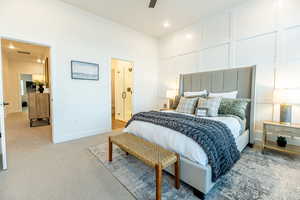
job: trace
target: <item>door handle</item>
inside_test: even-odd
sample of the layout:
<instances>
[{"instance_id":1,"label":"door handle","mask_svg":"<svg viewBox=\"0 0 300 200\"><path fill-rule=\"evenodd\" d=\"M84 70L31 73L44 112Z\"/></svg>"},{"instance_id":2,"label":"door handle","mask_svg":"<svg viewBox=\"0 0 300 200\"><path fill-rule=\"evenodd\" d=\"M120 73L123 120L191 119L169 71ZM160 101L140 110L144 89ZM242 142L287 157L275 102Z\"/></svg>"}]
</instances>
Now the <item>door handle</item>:
<instances>
[{"instance_id":1,"label":"door handle","mask_svg":"<svg viewBox=\"0 0 300 200\"><path fill-rule=\"evenodd\" d=\"M8 102L3 102L3 104L1 105L6 106L10 105L10 103Z\"/></svg>"},{"instance_id":2,"label":"door handle","mask_svg":"<svg viewBox=\"0 0 300 200\"><path fill-rule=\"evenodd\" d=\"M127 92L130 92L132 94L133 93L131 88L129 88L131 87L127 88Z\"/></svg>"},{"instance_id":3,"label":"door handle","mask_svg":"<svg viewBox=\"0 0 300 200\"><path fill-rule=\"evenodd\" d=\"M122 92L122 98L125 99L126 99L126 95L127 97L126 92Z\"/></svg>"}]
</instances>

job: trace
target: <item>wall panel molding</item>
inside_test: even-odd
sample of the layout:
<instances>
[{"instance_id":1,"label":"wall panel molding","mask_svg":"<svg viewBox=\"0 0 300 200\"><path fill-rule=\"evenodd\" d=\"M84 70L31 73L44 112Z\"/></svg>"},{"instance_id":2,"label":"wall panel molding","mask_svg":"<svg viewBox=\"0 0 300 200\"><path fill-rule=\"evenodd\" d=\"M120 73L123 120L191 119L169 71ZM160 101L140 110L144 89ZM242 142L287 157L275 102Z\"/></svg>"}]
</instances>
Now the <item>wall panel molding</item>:
<instances>
[{"instance_id":1,"label":"wall panel molding","mask_svg":"<svg viewBox=\"0 0 300 200\"><path fill-rule=\"evenodd\" d=\"M234 7L207 18L197 23L198 28L186 29L184 30L198 30L198 32L193 32L202 40L197 39L198 47L193 46L193 52L188 52L189 43L184 40L173 41L172 43L165 42L162 47L167 50L162 56L164 61L176 58L186 59L190 53L198 58L196 69L200 72L239 67L246 65L258 65L261 71L258 70L258 81L259 87L257 90L257 129L261 129L263 120L274 120L278 119L278 108L273 105L272 96L272 92L275 86L275 69L287 69L289 65L293 65L290 71L300 73L300 32L300 11L299 13L300 0L252 0L246 1ZM172 45L178 41L177 47L181 47L186 50L180 51L182 54L175 54ZM181 68L180 72L189 71L192 66L176 66ZM291 79L296 79L290 82L294 84L298 81L293 74L289 75L283 74ZM295 114L294 120L300 119L300 106ZM162 65L160 74L168 73L173 70L165 70ZM173 78L170 75L166 75L168 80ZM170 40L167 35L164 41ZM214 33L219 30L220 33Z\"/></svg>"}]
</instances>

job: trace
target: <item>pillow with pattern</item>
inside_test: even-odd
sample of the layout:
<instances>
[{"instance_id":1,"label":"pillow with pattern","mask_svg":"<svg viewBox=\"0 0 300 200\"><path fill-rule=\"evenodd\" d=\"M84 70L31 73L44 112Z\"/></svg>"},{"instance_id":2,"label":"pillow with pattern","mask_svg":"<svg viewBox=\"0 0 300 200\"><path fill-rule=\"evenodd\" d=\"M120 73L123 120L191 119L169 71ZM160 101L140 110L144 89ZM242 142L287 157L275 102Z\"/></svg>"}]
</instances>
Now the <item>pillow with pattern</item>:
<instances>
[{"instance_id":1,"label":"pillow with pattern","mask_svg":"<svg viewBox=\"0 0 300 200\"><path fill-rule=\"evenodd\" d=\"M176 109L177 112L190 114L194 114L195 112L195 108L198 101L198 98L188 98L182 97L181 96L180 101Z\"/></svg>"},{"instance_id":2,"label":"pillow with pattern","mask_svg":"<svg viewBox=\"0 0 300 200\"><path fill-rule=\"evenodd\" d=\"M218 116L218 112L222 98L220 97L210 97L206 98L199 98L198 103L198 108L207 108L207 116L210 117L214 117Z\"/></svg>"},{"instance_id":3,"label":"pillow with pattern","mask_svg":"<svg viewBox=\"0 0 300 200\"><path fill-rule=\"evenodd\" d=\"M234 115L240 117L243 121L246 117L246 113L248 106L249 103L251 102L250 99L233 99L223 98L221 101L221 103L219 109L219 114L227 114Z\"/></svg>"}]
</instances>

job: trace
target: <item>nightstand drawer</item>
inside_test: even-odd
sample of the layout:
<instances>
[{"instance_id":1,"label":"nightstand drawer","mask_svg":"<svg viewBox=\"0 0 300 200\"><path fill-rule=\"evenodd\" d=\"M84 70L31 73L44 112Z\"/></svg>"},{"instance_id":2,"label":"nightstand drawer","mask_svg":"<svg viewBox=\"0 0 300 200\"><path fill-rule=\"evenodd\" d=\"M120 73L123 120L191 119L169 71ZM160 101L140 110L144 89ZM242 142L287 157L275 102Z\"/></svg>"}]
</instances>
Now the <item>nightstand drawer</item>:
<instances>
[{"instance_id":1,"label":"nightstand drawer","mask_svg":"<svg viewBox=\"0 0 300 200\"><path fill-rule=\"evenodd\" d=\"M296 137L300 137L300 129L296 128L287 127L283 126L279 126L266 124L265 126L265 130L268 132L272 132L275 135L286 135Z\"/></svg>"}]
</instances>

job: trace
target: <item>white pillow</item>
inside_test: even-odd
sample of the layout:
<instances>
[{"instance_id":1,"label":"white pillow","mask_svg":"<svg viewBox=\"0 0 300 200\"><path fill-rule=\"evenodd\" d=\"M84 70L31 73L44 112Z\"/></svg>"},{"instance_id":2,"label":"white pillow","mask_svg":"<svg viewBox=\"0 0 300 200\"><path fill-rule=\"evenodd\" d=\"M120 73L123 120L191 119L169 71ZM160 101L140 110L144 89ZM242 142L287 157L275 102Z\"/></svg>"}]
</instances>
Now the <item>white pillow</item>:
<instances>
[{"instance_id":1,"label":"white pillow","mask_svg":"<svg viewBox=\"0 0 300 200\"><path fill-rule=\"evenodd\" d=\"M238 91L231 91L233 92L218 93L209 93L209 97L220 97L225 98L236 99L237 97Z\"/></svg>"},{"instance_id":2,"label":"white pillow","mask_svg":"<svg viewBox=\"0 0 300 200\"><path fill-rule=\"evenodd\" d=\"M184 92L184 97L189 97L198 96L202 96L203 94L203 96L208 94L207 91L208 90L202 90L204 91L192 92Z\"/></svg>"}]
</instances>

